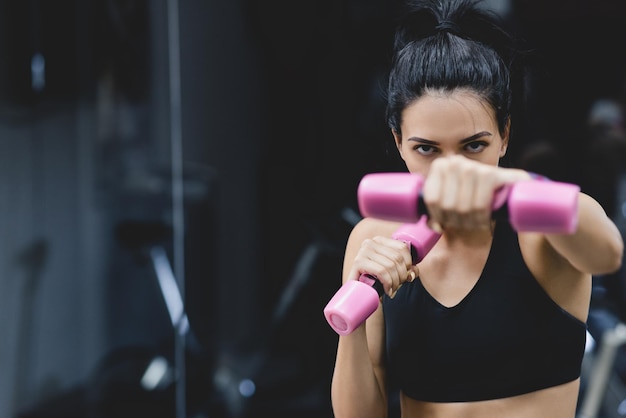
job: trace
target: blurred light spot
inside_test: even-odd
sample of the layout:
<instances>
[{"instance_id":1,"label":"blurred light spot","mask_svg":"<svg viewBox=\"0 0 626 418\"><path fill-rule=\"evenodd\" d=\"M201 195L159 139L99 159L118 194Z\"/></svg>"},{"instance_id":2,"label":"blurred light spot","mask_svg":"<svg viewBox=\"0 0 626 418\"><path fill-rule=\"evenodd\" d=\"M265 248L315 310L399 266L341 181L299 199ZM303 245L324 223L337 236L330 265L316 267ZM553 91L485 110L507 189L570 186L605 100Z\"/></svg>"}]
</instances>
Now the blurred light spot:
<instances>
[{"instance_id":1,"label":"blurred light spot","mask_svg":"<svg viewBox=\"0 0 626 418\"><path fill-rule=\"evenodd\" d=\"M147 368L142 377L141 382L142 387L147 390L153 390L158 387L167 373L168 367L167 360L161 356L153 358L153 359Z\"/></svg>"},{"instance_id":2,"label":"blurred light spot","mask_svg":"<svg viewBox=\"0 0 626 418\"><path fill-rule=\"evenodd\" d=\"M39 92L43 90L45 86L45 60L44 56L40 53L36 53L32 56L31 63L31 86L34 91Z\"/></svg>"},{"instance_id":3,"label":"blurred light spot","mask_svg":"<svg viewBox=\"0 0 626 418\"><path fill-rule=\"evenodd\" d=\"M247 398L248 398L254 395L256 389L255 385L253 381L249 379L243 379L239 384L239 391L241 395Z\"/></svg>"}]
</instances>

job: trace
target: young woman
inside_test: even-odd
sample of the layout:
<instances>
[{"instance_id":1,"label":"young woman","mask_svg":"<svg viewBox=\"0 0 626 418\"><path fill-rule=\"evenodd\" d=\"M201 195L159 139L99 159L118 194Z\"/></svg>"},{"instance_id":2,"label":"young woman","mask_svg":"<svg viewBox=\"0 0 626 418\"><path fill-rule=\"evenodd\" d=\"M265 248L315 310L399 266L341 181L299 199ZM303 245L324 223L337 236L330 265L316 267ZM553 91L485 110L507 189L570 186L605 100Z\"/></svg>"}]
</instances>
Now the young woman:
<instances>
[{"instance_id":1,"label":"young woman","mask_svg":"<svg viewBox=\"0 0 626 418\"><path fill-rule=\"evenodd\" d=\"M397 31L393 66L389 77L387 117L399 153L410 172L424 175L423 197L427 206L430 226L443 234L423 261L413 267L407 245L390 237L400 224L366 217L351 232L345 252L343 281L356 280L362 272L375 275L386 290L378 310L353 332L339 338L332 387L332 404L336 418L386 417L389 410L389 387L400 389L401 417L570 418L575 416L590 299L592 275L617 270L622 262L623 243L620 233L599 204L589 196L580 192L577 229L571 234L518 233L506 222L492 220L490 207L495 190L505 185L532 178L530 172L499 166L499 161L506 153L514 122L517 74L511 41L496 18L473 0L413 0Z\"/></svg>"}]
</instances>

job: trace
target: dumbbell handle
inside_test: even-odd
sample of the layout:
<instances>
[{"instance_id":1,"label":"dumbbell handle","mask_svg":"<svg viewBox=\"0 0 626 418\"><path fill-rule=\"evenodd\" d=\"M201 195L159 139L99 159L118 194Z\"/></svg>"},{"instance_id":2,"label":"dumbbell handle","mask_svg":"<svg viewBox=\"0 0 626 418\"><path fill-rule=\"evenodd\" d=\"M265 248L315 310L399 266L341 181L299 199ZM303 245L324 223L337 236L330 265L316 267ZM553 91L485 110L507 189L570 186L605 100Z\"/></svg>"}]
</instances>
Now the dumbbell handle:
<instances>
[{"instance_id":1,"label":"dumbbell handle","mask_svg":"<svg viewBox=\"0 0 626 418\"><path fill-rule=\"evenodd\" d=\"M578 218L578 202L579 186L568 183L535 179L535 180L520 181L503 187L494 195L492 216L496 219L506 219L517 232L529 231L536 232L569 234L576 230ZM372 173L363 177L359 185L357 193L358 202L361 213L364 217L370 217L401 222L414 222L427 212L422 196L423 177L413 173Z\"/></svg>"},{"instance_id":2,"label":"dumbbell handle","mask_svg":"<svg viewBox=\"0 0 626 418\"><path fill-rule=\"evenodd\" d=\"M324 314L330 326L340 335L347 335L355 329L377 309L383 290L382 284L371 274L361 274L358 280L351 280L345 283L335 294L325 307ZM403 224L393 233L392 238L403 241L408 245L411 252L413 265L419 263L433 247L441 236L427 226L427 216L422 216L418 222L410 224Z\"/></svg>"}]
</instances>

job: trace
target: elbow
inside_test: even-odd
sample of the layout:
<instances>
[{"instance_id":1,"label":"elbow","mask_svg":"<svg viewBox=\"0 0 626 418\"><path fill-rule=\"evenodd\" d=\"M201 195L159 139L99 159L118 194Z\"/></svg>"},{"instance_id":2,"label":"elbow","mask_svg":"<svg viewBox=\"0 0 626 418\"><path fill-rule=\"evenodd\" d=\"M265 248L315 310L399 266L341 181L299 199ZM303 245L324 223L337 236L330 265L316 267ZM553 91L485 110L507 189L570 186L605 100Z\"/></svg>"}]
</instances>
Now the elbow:
<instances>
[{"instance_id":1,"label":"elbow","mask_svg":"<svg viewBox=\"0 0 626 418\"><path fill-rule=\"evenodd\" d=\"M597 244L591 246L587 245L578 249L577 256L569 258L571 264L579 271L598 276L605 275L609 275L617 272L622 268L624 251L624 242L619 234L615 239L609 240L601 245Z\"/></svg>"},{"instance_id":2,"label":"elbow","mask_svg":"<svg viewBox=\"0 0 626 418\"><path fill-rule=\"evenodd\" d=\"M611 272L615 272L620 269L622 268L623 259L624 251L624 244L622 240L620 240L619 243L615 247L612 253L613 254L611 268Z\"/></svg>"},{"instance_id":3,"label":"elbow","mask_svg":"<svg viewBox=\"0 0 626 418\"><path fill-rule=\"evenodd\" d=\"M620 235L619 239L612 240L610 245L607 246L604 252L603 261L602 265L597 272L593 272L596 274L610 274L616 272L622 268L624 251L624 243Z\"/></svg>"}]
</instances>

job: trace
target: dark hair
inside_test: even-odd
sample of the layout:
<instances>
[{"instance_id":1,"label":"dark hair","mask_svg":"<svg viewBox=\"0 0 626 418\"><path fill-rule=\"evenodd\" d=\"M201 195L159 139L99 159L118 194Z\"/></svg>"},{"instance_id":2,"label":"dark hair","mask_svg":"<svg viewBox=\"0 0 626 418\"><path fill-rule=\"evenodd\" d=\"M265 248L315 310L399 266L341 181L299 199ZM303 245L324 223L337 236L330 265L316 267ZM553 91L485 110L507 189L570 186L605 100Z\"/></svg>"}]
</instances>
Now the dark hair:
<instances>
[{"instance_id":1,"label":"dark hair","mask_svg":"<svg viewBox=\"0 0 626 418\"><path fill-rule=\"evenodd\" d=\"M389 127L399 133L403 110L429 90L451 92L457 89L466 89L477 94L494 108L500 132L504 133L507 123L511 118L514 97L513 93L519 91L511 87L514 83L522 82L523 74L517 74L519 53L515 48L513 39L503 28L503 23L496 14L478 5L481 0L407 0L407 9L398 23L395 36L392 66L388 80L386 116Z\"/></svg>"}]
</instances>

